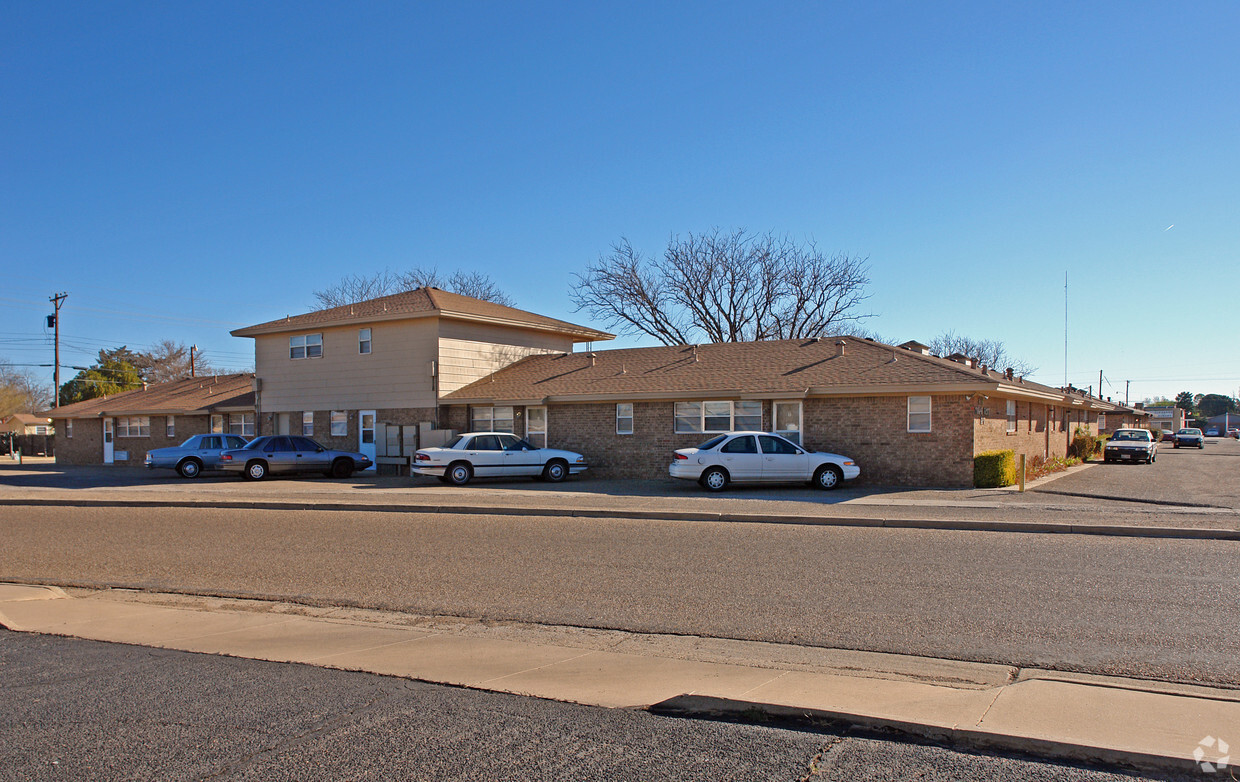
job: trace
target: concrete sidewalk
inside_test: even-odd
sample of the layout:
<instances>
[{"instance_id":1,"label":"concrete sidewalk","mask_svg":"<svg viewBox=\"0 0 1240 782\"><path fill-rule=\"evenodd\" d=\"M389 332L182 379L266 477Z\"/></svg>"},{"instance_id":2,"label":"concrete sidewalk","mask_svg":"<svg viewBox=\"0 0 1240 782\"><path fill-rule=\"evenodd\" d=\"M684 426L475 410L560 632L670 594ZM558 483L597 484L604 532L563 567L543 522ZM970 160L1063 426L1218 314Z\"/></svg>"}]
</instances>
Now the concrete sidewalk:
<instances>
[{"instance_id":1,"label":"concrete sidewalk","mask_svg":"<svg viewBox=\"0 0 1240 782\"><path fill-rule=\"evenodd\" d=\"M1215 738L1240 743L1240 691L895 655L680 636L663 636L343 609L315 609L294 605L122 591L75 591L71 595L53 586L0 585L0 624L15 630L358 671L613 708L644 708L667 714L753 719L762 714L781 719L854 725L973 748L986 748L1080 761L1097 761L1150 770L1196 771L1198 759L1217 762L1223 754Z\"/></svg>"}]
</instances>

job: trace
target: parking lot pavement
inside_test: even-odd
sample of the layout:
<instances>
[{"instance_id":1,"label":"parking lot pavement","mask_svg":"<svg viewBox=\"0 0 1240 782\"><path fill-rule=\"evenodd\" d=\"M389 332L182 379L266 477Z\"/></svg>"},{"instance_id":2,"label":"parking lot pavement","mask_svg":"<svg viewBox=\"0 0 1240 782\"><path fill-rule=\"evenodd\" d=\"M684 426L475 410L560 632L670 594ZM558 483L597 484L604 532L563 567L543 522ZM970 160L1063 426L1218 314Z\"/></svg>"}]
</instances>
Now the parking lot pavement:
<instances>
[{"instance_id":1,"label":"parking lot pavement","mask_svg":"<svg viewBox=\"0 0 1240 782\"><path fill-rule=\"evenodd\" d=\"M69 467L37 462L18 465L0 460L0 502L43 501L166 503L179 505L280 504L327 508L344 507L431 510L535 510L553 512L660 514L686 517L715 514L759 520L764 517L910 521L941 520L1066 525L1092 524L1130 527L1193 528L1234 531L1240 529L1240 494L1233 476L1240 463L1240 442L1211 439L1205 451L1162 451L1154 466L1089 464L1030 484L1029 491L982 489L906 489L855 485L828 492L802 486L735 486L721 494L708 494L692 482L663 479L633 481L580 477L555 485L526 480L478 481L464 487L449 487L432 478L360 475L342 481L320 477L278 478L258 483L244 482L233 476L209 475L188 482L171 472L127 467Z\"/></svg>"}]
</instances>

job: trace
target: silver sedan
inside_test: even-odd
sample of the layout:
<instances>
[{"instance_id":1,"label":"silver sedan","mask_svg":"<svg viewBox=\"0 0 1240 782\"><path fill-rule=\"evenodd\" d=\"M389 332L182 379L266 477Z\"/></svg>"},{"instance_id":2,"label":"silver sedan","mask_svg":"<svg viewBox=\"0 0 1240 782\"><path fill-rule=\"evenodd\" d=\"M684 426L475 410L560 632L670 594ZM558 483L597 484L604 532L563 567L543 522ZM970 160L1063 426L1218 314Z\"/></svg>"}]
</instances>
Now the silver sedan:
<instances>
[{"instance_id":1,"label":"silver sedan","mask_svg":"<svg viewBox=\"0 0 1240 782\"><path fill-rule=\"evenodd\" d=\"M147 452L144 462L148 469L174 469L184 478L190 479L198 477L203 470L220 470L219 460L220 454L225 450L245 447L246 439L242 436L213 433L192 436L178 446L155 449Z\"/></svg>"}]
</instances>

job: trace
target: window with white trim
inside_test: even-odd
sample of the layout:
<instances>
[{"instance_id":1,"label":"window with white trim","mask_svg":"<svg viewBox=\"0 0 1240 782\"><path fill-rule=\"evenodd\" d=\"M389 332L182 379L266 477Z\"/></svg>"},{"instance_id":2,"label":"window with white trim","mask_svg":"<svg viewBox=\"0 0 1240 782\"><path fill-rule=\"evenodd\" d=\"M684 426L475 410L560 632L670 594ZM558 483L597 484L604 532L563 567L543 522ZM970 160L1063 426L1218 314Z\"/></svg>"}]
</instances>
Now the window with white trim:
<instances>
[{"instance_id":1,"label":"window with white trim","mask_svg":"<svg viewBox=\"0 0 1240 782\"><path fill-rule=\"evenodd\" d=\"M255 413L229 413L228 430L228 434L252 437L255 435Z\"/></svg>"},{"instance_id":2,"label":"window with white trim","mask_svg":"<svg viewBox=\"0 0 1240 782\"><path fill-rule=\"evenodd\" d=\"M166 436L169 438L175 438L175 417L169 414L166 418Z\"/></svg>"},{"instance_id":3,"label":"window with white trim","mask_svg":"<svg viewBox=\"0 0 1240 782\"><path fill-rule=\"evenodd\" d=\"M65 434L67 438L73 438L73 419L66 419L65 424Z\"/></svg>"},{"instance_id":4,"label":"window with white trim","mask_svg":"<svg viewBox=\"0 0 1240 782\"><path fill-rule=\"evenodd\" d=\"M332 437L342 437L347 436L347 416L345 412L341 411L332 411L330 414L330 432Z\"/></svg>"},{"instance_id":5,"label":"window with white trim","mask_svg":"<svg viewBox=\"0 0 1240 782\"><path fill-rule=\"evenodd\" d=\"M515 408L511 406L496 406L492 407L471 407L471 431L478 432L491 432L489 431L515 433Z\"/></svg>"},{"instance_id":6,"label":"window with white trim","mask_svg":"<svg viewBox=\"0 0 1240 782\"><path fill-rule=\"evenodd\" d=\"M762 428L762 402L758 400L744 400L732 401L711 401L676 402L674 406L674 432L680 434L691 434L713 432L742 431L756 431Z\"/></svg>"},{"instance_id":7,"label":"window with white trim","mask_svg":"<svg viewBox=\"0 0 1240 782\"><path fill-rule=\"evenodd\" d=\"M224 417L222 414L212 414L210 417L210 432L213 433L221 434L225 432Z\"/></svg>"},{"instance_id":8,"label":"window with white trim","mask_svg":"<svg viewBox=\"0 0 1240 782\"><path fill-rule=\"evenodd\" d=\"M775 433L801 446L802 406L800 401L774 401L772 405L772 417Z\"/></svg>"},{"instance_id":9,"label":"window with white trim","mask_svg":"<svg viewBox=\"0 0 1240 782\"><path fill-rule=\"evenodd\" d=\"M907 427L907 432L922 433L931 431L931 419L932 405L930 396L910 396L907 400L907 408L908 412Z\"/></svg>"},{"instance_id":10,"label":"window with white trim","mask_svg":"<svg viewBox=\"0 0 1240 782\"><path fill-rule=\"evenodd\" d=\"M1106 429L1106 415L1103 411L1098 414L1098 428L1100 433Z\"/></svg>"},{"instance_id":11,"label":"window with white trim","mask_svg":"<svg viewBox=\"0 0 1240 782\"><path fill-rule=\"evenodd\" d=\"M547 448L547 408L543 406L532 406L526 408L526 440L536 448Z\"/></svg>"},{"instance_id":12,"label":"window with white trim","mask_svg":"<svg viewBox=\"0 0 1240 782\"><path fill-rule=\"evenodd\" d=\"M363 329L359 329L359 354L370 354L372 350L371 328L365 328Z\"/></svg>"},{"instance_id":13,"label":"window with white trim","mask_svg":"<svg viewBox=\"0 0 1240 782\"><path fill-rule=\"evenodd\" d=\"M634 432L634 408L633 403L616 403L616 433L619 435L632 435Z\"/></svg>"},{"instance_id":14,"label":"window with white trim","mask_svg":"<svg viewBox=\"0 0 1240 782\"><path fill-rule=\"evenodd\" d=\"M302 418L302 436L313 437L314 433L314 415L313 411L303 411Z\"/></svg>"},{"instance_id":15,"label":"window with white trim","mask_svg":"<svg viewBox=\"0 0 1240 782\"><path fill-rule=\"evenodd\" d=\"M1017 404L1015 400L1006 400L1006 415L1007 419L1006 428L1006 432L1011 433L1015 433L1017 426Z\"/></svg>"},{"instance_id":16,"label":"window with white trim","mask_svg":"<svg viewBox=\"0 0 1240 782\"><path fill-rule=\"evenodd\" d=\"M289 337L289 351L290 359L314 358L322 356L322 333Z\"/></svg>"},{"instance_id":17,"label":"window with white trim","mask_svg":"<svg viewBox=\"0 0 1240 782\"><path fill-rule=\"evenodd\" d=\"M149 416L132 416L130 417L121 417L117 418L116 431L118 437L150 437L150 421Z\"/></svg>"}]
</instances>

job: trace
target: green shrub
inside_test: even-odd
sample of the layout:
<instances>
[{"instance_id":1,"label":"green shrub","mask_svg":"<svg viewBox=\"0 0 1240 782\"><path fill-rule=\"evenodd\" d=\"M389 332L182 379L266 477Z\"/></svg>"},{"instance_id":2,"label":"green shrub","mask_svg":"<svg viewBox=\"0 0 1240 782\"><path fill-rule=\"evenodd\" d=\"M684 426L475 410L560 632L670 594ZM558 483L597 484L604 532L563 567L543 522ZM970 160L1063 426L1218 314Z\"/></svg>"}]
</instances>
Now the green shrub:
<instances>
[{"instance_id":1,"label":"green shrub","mask_svg":"<svg viewBox=\"0 0 1240 782\"><path fill-rule=\"evenodd\" d=\"M984 452L976 455L974 461L974 485L978 488L990 488L1014 485L1017 481L1016 460L1015 452L1011 450L997 450Z\"/></svg>"},{"instance_id":2,"label":"green shrub","mask_svg":"<svg viewBox=\"0 0 1240 782\"><path fill-rule=\"evenodd\" d=\"M1069 456L1073 456L1085 461L1100 451L1099 439L1090 433L1086 427L1076 427L1068 452Z\"/></svg>"}]
</instances>

